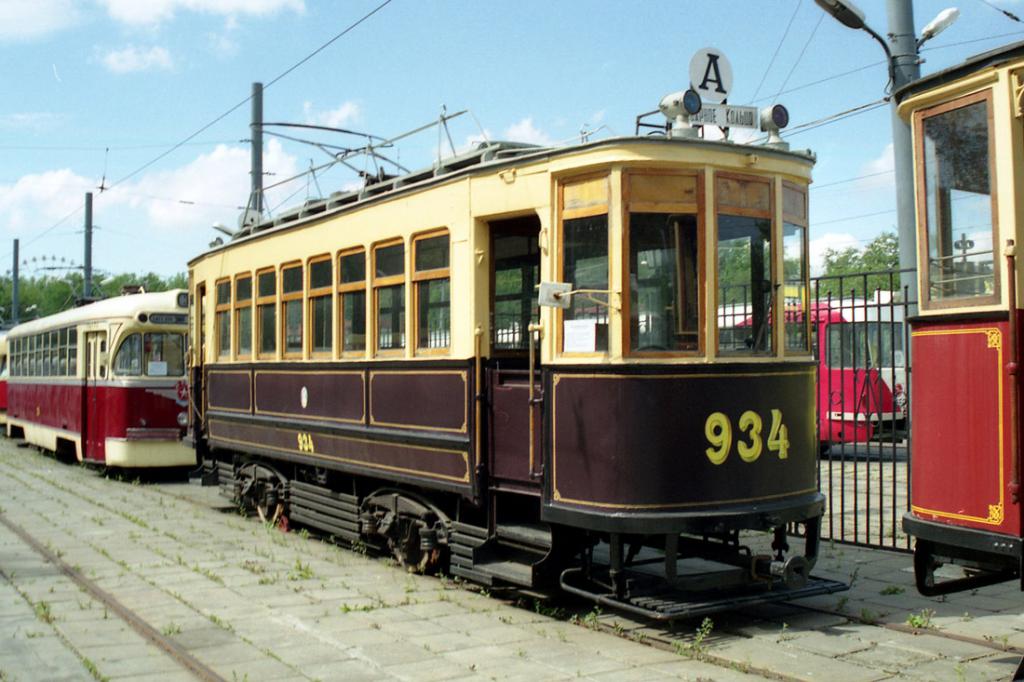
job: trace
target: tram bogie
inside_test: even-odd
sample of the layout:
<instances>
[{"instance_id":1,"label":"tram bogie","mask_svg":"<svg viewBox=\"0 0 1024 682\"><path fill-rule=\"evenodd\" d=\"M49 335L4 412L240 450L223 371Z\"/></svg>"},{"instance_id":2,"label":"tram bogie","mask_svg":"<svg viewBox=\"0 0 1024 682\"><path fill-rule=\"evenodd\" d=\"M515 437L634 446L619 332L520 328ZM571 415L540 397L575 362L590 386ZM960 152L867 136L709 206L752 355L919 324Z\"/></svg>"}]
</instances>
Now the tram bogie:
<instances>
[{"instance_id":1,"label":"tram bogie","mask_svg":"<svg viewBox=\"0 0 1024 682\"><path fill-rule=\"evenodd\" d=\"M823 505L816 483L815 372L806 313L797 322L783 315L782 279L807 311L807 190L813 158L809 153L700 140L634 137L557 149L489 143L434 172L373 181L360 191L338 195L247 231L191 261L194 437L208 479L218 478L224 492L271 521L306 524L349 542L375 547L415 570L439 570L486 584L565 590L660 618L841 589L840 584L811 578ZM741 338L725 333L712 310L740 301L750 302L750 331ZM760 553L744 545L751 530L773 535L773 549ZM797 524L806 531L803 552L789 547L784 530ZM696 560L719 562L719 571L687 569ZM538 306L537 288L561 293Z\"/></svg>"}]
</instances>

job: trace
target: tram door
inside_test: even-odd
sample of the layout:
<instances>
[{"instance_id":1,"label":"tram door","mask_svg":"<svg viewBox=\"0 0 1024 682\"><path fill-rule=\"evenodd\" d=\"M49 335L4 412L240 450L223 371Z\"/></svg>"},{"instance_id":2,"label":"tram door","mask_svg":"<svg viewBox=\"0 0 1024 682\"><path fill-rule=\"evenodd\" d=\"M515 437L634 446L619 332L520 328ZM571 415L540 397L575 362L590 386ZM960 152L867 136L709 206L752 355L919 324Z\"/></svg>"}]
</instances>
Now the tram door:
<instances>
[{"instance_id":1,"label":"tram door","mask_svg":"<svg viewBox=\"0 0 1024 682\"><path fill-rule=\"evenodd\" d=\"M106 412L108 407L103 400L103 384L107 378L107 335L105 331L85 332L85 372L82 440L83 444L83 459L103 461L105 457Z\"/></svg>"},{"instance_id":2,"label":"tram door","mask_svg":"<svg viewBox=\"0 0 1024 682\"><path fill-rule=\"evenodd\" d=\"M539 321L536 287L540 282L539 220L536 215L490 222L491 283L490 290L490 357L487 362L490 473L496 488L539 490L543 417L539 400L542 388L538 349L533 381L535 403L530 405L529 345L532 341L528 328L531 322ZM533 411L533 447L530 446L530 411Z\"/></svg>"}]
</instances>

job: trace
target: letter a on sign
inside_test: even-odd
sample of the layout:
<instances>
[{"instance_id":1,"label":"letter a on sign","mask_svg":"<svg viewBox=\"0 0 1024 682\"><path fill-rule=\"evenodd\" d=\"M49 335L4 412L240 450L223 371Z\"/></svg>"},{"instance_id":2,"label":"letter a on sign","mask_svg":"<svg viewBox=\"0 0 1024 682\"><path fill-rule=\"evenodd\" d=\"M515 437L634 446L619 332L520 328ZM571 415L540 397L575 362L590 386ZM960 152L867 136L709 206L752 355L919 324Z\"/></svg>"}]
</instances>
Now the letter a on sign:
<instances>
[{"instance_id":1,"label":"letter a on sign","mask_svg":"<svg viewBox=\"0 0 1024 682\"><path fill-rule=\"evenodd\" d=\"M691 88L695 90L705 102L720 103L725 101L732 87L732 72L730 63L723 53L713 48L703 48L696 53L691 60L689 70Z\"/></svg>"}]
</instances>

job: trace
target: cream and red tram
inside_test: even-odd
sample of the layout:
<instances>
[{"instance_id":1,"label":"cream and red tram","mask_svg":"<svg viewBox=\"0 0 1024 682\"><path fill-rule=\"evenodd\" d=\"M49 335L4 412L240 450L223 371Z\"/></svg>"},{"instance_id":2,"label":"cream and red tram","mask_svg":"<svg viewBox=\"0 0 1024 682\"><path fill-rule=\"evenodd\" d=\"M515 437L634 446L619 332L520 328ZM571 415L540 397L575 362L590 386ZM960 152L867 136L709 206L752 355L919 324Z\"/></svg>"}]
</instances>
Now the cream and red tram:
<instances>
[{"instance_id":1,"label":"cream and red tram","mask_svg":"<svg viewBox=\"0 0 1024 682\"><path fill-rule=\"evenodd\" d=\"M6 423L7 407L7 385L9 374L7 331L0 332L0 427Z\"/></svg>"},{"instance_id":2,"label":"cream and red tram","mask_svg":"<svg viewBox=\"0 0 1024 682\"><path fill-rule=\"evenodd\" d=\"M107 299L18 325L8 332L9 357L7 434L71 459L113 467L134 468L188 466L196 464L195 452L181 441L186 431L188 406L186 368L188 293L182 290L133 294Z\"/></svg>"},{"instance_id":3,"label":"cream and red tram","mask_svg":"<svg viewBox=\"0 0 1024 682\"><path fill-rule=\"evenodd\" d=\"M912 384L911 510L904 517L904 529L915 538L915 571L920 592L938 595L1022 576L1020 380L1017 371L1020 356L1021 300L1021 260L1015 249L1024 236L1024 127L1024 42L977 56L960 65L915 82L898 93L901 115L912 123L915 151L919 314L911 320ZM966 568L966 576L941 580L934 571L945 562Z\"/></svg>"},{"instance_id":4,"label":"cream and red tram","mask_svg":"<svg viewBox=\"0 0 1024 682\"><path fill-rule=\"evenodd\" d=\"M218 472L222 490L268 518L314 526L340 538L390 549L404 562L490 584L561 588L661 618L694 613L703 582L702 609L842 588L807 576L817 554L822 498L816 486L815 375L806 314L783 319L782 308L807 307L807 188L814 159L808 153L704 140L633 136L556 149L488 143L441 166L318 200L245 232L190 262L196 346L191 357L196 441L208 473ZM719 560L726 568L718 578L683 578L683 558ZM742 529L775 530L774 550L752 555L738 535ZM806 551L790 553L783 528L795 522L806 528ZM538 285L542 282L551 304L538 307ZM729 601L718 588L742 595ZM800 292L783 302L782 291Z\"/></svg>"}]
</instances>

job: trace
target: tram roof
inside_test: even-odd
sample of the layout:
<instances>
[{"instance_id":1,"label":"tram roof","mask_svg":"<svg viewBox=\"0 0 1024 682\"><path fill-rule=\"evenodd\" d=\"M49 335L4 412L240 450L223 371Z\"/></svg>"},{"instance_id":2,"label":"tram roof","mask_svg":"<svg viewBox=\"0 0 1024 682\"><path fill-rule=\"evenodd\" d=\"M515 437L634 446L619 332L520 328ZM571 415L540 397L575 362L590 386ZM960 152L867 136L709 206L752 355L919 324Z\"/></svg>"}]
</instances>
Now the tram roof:
<instances>
[{"instance_id":1,"label":"tram roof","mask_svg":"<svg viewBox=\"0 0 1024 682\"><path fill-rule=\"evenodd\" d=\"M993 67L1017 58L1024 57L1024 40L991 50L974 56L956 65L921 78L901 88L894 93L897 102L901 102L909 97L934 88L954 82L986 68Z\"/></svg>"},{"instance_id":2,"label":"tram roof","mask_svg":"<svg viewBox=\"0 0 1024 682\"><path fill-rule=\"evenodd\" d=\"M115 318L133 318L143 312L181 312L182 308L178 307L178 295L188 293L184 290L177 289L163 292L129 294L102 300L23 323L8 330L7 334L13 338L73 325Z\"/></svg>"},{"instance_id":3,"label":"tram roof","mask_svg":"<svg viewBox=\"0 0 1024 682\"><path fill-rule=\"evenodd\" d=\"M412 191L417 191L475 173L495 172L508 167L546 161L562 156L599 149L628 145L674 145L691 149L695 153L755 153L762 156L813 162L816 156L809 150L788 150L759 145L695 138L671 138L651 136L622 136L562 147L541 146L514 142L483 142L471 151L446 159L428 168L372 182L357 190L331 193L330 197L307 201L253 227L239 230L226 243L215 246L191 259L189 266L206 256L251 238L264 236L268 233L292 228L313 220L342 213L351 208L359 208Z\"/></svg>"}]
</instances>

